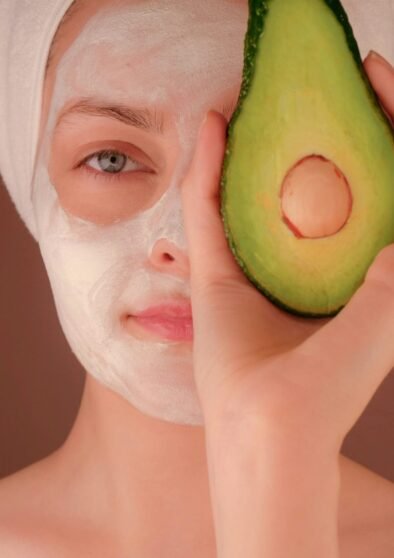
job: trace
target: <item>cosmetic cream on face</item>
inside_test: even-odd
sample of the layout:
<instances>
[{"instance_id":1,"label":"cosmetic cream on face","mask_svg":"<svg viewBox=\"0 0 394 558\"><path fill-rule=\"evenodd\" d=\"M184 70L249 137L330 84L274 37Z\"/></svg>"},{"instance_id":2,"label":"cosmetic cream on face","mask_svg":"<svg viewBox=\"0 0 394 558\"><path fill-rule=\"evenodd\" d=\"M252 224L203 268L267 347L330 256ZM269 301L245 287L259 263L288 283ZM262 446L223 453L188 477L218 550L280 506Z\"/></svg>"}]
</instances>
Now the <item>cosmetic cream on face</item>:
<instances>
[{"instance_id":1,"label":"cosmetic cream on face","mask_svg":"<svg viewBox=\"0 0 394 558\"><path fill-rule=\"evenodd\" d=\"M199 127L207 111L219 107L230 91L240 91L243 60L242 53L248 13L246 3L233 1L189 0L148 0L99 11L87 24L59 63L48 119L37 163L34 183L33 200L39 235L39 244L49 276L61 325L72 349L86 370L106 386L119 394L144 413L170 422L199 425L203 420L193 378L191 339L172 339L169 332L143 328L143 320L131 322L131 316L153 306L179 300L187 303L190 299L190 283L188 278L156 270L149 265L149 258L157 243L166 239L187 255L187 245L184 231L180 189L192 157ZM179 145L179 155L164 192L154 204L129 218L104 226L72 215L62 207L48 170L52 138L58 115L67 103L86 97L100 98L103 102L120 103L133 107L147 106L167 113Z\"/></svg>"}]
</instances>

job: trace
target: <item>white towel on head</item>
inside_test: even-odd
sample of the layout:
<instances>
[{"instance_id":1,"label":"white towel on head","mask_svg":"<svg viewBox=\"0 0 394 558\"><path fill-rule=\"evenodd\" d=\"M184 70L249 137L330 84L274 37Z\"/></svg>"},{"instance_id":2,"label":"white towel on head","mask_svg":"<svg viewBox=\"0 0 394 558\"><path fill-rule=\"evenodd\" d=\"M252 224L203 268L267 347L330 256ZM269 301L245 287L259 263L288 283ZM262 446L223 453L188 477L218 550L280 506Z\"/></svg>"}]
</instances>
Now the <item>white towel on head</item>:
<instances>
[{"instance_id":1,"label":"white towel on head","mask_svg":"<svg viewBox=\"0 0 394 558\"><path fill-rule=\"evenodd\" d=\"M0 173L21 216L31 233L36 237L36 228L31 201L31 190L41 114L42 91L47 60L51 43L61 19L72 3L72 0L0 0Z\"/></svg>"},{"instance_id":2,"label":"white towel on head","mask_svg":"<svg viewBox=\"0 0 394 558\"><path fill-rule=\"evenodd\" d=\"M31 233L36 237L36 226L31 200L31 193L40 122L43 83L48 53L53 37L64 14L72 3L72 0L0 0L0 173L21 216ZM363 56L371 49L377 50L394 64L394 0L343 0L343 5L347 11Z\"/></svg>"}]
</instances>

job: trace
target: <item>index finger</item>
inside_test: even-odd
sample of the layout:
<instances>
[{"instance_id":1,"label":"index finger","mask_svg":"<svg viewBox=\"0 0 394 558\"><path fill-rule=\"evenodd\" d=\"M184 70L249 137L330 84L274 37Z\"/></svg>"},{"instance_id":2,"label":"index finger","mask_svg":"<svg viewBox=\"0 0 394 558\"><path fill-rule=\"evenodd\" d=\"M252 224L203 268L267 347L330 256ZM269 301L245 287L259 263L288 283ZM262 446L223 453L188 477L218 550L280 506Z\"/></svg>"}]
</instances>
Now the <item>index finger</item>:
<instances>
[{"instance_id":1,"label":"index finger","mask_svg":"<svg viewBox=\"0 0 394 558\"><path fill-rule=\"evenodd\" d=\"M388 61L373 51L371 51L365 60L364 65L369 78L374 88L380 99L383 106L392 120L394 119L394 69Z\"/></svg>"}]
</instances>

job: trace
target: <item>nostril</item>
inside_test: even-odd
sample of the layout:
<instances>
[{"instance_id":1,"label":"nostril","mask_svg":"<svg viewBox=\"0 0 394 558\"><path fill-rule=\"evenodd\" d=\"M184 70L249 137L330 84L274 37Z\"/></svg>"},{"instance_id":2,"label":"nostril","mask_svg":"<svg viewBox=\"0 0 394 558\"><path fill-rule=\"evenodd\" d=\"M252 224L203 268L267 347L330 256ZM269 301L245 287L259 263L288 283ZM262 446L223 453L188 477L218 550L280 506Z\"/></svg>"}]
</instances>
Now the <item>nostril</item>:
<instances>
[{"instance_id":1,"label":"nostril","mask_svg":"<svg viewBox=\"0 0 394 558\"><path fill-rule=\"evenodd\" d=\"M181 249L173 243L166 239L158 239L153 247L147 262L151 266L158 271L186 278L189 276L189 264L187 254Z\"/></svg>"}]
</instances>

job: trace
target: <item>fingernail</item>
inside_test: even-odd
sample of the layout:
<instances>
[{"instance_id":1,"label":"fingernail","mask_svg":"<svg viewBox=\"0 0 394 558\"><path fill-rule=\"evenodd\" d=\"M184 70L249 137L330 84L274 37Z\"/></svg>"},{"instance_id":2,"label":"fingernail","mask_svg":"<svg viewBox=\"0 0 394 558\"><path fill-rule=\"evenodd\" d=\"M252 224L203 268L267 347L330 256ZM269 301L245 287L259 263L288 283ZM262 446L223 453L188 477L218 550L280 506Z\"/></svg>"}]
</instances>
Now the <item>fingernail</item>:
<instances>
[{"instance_id":1,"label":"fingernail","mask_svg":"<svg viewBox=\"0 0 394 558\"><path fill-rule=\"evenodd\" d=\"M371 59L375 61L387 70L388 70L392 73L394 73L394 68L388 61L375 51L371 50L368 54L367 58Z\"/></svg>"}]
</instances>

